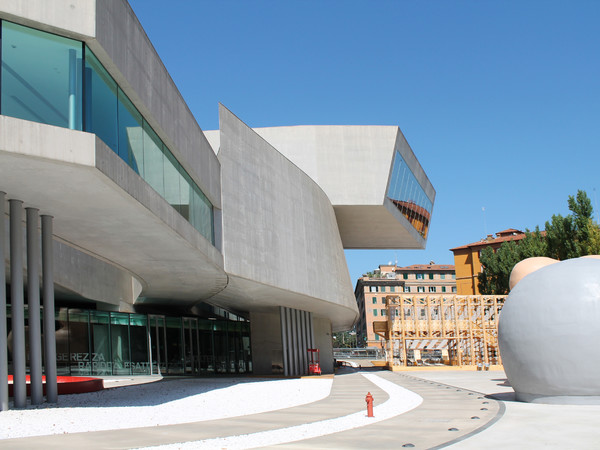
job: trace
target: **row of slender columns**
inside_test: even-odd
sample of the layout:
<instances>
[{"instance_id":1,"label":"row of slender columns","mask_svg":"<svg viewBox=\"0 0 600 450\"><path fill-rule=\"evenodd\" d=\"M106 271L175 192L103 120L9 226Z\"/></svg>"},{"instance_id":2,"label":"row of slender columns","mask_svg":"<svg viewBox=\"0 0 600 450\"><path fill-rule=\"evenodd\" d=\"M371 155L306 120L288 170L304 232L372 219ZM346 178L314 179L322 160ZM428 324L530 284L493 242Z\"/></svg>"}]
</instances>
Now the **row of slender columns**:
<instances>
[{"instance_id":1,"label":"row of slender columns","mask_svg":"<svg viewBox=\"0 0 600 450\"><path fill-rule=\"evenodd\" d=\"M308 354L307 350L314 347L314 338L312 313L282 306L280 309L280 316L282 335L282 340L284 371L284 375L289 376L293 376L304 375L308 373Z\"/></svg>"},{"instance_id":2,"label":"row of slender columns","mask_svg":"<svg viewBox=\"0 0 600 450\"><path fill-rule=\"evenodd\" d=\"M23 275L23 202L15 199L9 199L10 225L9 235L10 249L11 305L13 385L14 407L23 408L27 403L26 374L26 356ZM27 286L30 369L31 403L35 405L43 403L42 360L42 345L40 319L40 287L39 283L40 237L38 233L39 211L34 208L26 208L27 275ZM47 400L53 403L57 402L56 359L52 241L52 217L44 214L41 218L42 238L41 254L42 260L44 314L43 318ZM5 273L4 265L5 257L5 202L6 193L0 192L0 265L0 410L8 410L8 378Z\"/></svg>"}]
</instances>

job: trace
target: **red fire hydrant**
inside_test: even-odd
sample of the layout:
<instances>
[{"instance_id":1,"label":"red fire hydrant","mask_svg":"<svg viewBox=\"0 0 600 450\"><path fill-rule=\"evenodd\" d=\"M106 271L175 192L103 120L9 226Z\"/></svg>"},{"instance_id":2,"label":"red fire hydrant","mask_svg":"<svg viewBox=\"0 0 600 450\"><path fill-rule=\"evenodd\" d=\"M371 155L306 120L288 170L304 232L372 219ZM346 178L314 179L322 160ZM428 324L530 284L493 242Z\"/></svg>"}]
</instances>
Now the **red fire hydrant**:
<instances>
[{"instance_id":1,"label":"red fire hydrant","mask_svg":"<svg viewBox=\"0 0 600 450\"><path fill-rule=\"evenodd\" d=\"M373 397L371 393L369 391L365 399L367 404L367 417L374 417L373 412Z\"/></svg>"}]
</instances>

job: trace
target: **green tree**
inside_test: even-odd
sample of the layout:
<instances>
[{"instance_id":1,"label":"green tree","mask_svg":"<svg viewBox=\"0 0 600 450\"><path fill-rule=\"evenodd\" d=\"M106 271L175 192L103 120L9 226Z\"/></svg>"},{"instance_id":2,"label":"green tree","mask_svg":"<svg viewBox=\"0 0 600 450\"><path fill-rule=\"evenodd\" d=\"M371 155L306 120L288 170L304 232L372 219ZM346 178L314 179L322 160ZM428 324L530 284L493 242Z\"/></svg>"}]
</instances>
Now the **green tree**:
<instances>
[{"instance_id":1,"label":"green tree","mask_svg":"<svg viewBox=\"0 0 600 450\"><path fill-rule=\"evenodd\" d=\"M491 247L484 248L481 252L480 261L484 268L482 272L478 274L478 285L480 293L486 295L502 295L508 293L510 273L515 264L521 260L519 249L517 244L513 241L504 242L495 252Z\"/></svg>"},{"instance_id":2,"label":"green tree","mask_svg":"<svg viewBox=\"0 0 600 450\"><path fill-rule=\"evenodd\" d=\"M559 214L552 216L551 220L546 222L545 235L537 226L534 232L526 231L526 237L518 242L510 241L503 243L495 252L490 246L481 251L480 259L483 269L478 276L478 283L479 291L485 295L503 295L508 293L510 273L516 264L522 260L530 257L545 256L561 260L592 254L600 254L600 227L592 219L593 209L590 200L585 191L579 190L575 196L568 196L568 206L572 214L564 217Z\"/></svg>"},{"instance_id":3,"label":"green tree","mask_svg":"<svg viewBox=\"0 0 600 450\"><path fill-rule=\"evenodd\" d=\"M590 200L585 191L578 190L576 197L569 196L568 201L568 208L573 213L565 217L558 215L553 215L551 221L547 221L545 225L546 229L547 251L546 256L562 260L583 256L589 254L590 246L590 236L599 226L592 221L593 208Z\"/></svg>"},{"instance_id":4,"label":"green tree","mask_svg":"<svg viewBox=\"0 0 600 450\"><path fill-rule=\"evenodd\" d=\"M332 338L333 336L333 348L357 348L357 338L356 333L353 329L352 331L334 332Z\"/></svg>"}]
</instances>

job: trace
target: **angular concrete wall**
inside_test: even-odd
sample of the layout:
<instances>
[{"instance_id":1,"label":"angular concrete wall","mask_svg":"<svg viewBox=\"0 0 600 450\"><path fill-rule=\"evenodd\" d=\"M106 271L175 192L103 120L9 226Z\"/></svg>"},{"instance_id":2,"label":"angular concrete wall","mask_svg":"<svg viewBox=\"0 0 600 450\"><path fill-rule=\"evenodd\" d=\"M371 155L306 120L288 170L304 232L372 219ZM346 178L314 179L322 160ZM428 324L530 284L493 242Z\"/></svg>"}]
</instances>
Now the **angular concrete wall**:
<instances>
[{"instance_id":1,"label":"angular concrete wall","mask_svg":"<svg viewBox=\"0 0 600 450\"><path fill-rule=\"evenodd\" d=\"M356 304L333 209L326 195L315 182L225 108L220 107L221 136L219 157L222 165L224 254L226 271L231 279L228 286L214 301L229 300L250 311L269 306L287 306L321 314L330 308L326 316L335 320L337 326L351 326L357 314Z\"/></svg>"}]
</instances>

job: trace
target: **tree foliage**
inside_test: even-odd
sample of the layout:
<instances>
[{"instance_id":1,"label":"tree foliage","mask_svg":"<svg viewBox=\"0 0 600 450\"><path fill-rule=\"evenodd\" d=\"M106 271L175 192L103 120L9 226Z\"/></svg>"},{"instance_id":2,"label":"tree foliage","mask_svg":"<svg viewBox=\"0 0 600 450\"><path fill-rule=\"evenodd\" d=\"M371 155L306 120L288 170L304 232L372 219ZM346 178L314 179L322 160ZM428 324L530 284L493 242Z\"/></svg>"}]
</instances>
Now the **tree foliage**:
<instances>
[{"instance_id":1,"label":"tree foliage","mask_svg":"<svg viewBox=\"0 0 600 450\"><path fill-rule=\"evenodd\" d=\"M510 273L515 265L520 261L529 257L544 256L560 260L578 257L591 254L600 254L600 227L592 219L593 210L591 202L585 191L579 190L576 196L568 196L568 206L571 213L565 217L559 215L553 215L550 221L545 222L545 236L537 226L534 232L526 231L526 237L517 242L513 241L504 242L495 252L490 246L481 251L480 259L483 269L478 275L478 283L479 291L485 295L503 295L508 293Z\"/></svg>"}]
</instances>

